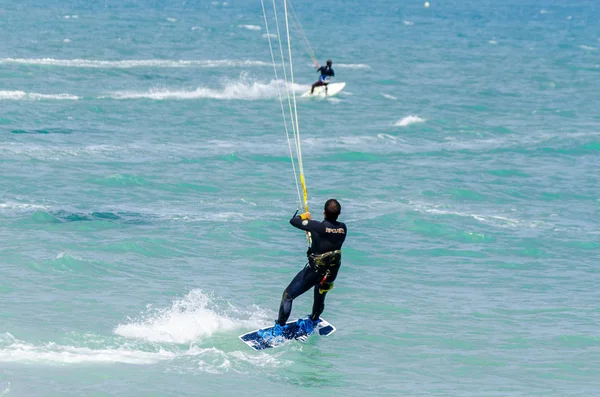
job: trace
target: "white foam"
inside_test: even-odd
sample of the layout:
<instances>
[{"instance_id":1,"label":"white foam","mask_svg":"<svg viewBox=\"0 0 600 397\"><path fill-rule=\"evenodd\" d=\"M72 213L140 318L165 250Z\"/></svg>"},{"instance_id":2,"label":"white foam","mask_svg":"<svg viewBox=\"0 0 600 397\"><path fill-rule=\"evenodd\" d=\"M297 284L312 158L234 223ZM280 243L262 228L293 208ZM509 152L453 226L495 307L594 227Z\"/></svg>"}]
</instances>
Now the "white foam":
<instances>
[{"instance_id":1,"label":"white foam","mask_svg":"<svg viewBox=\"0 0 600 397\"><path fill-rule=\"evenodd\" d=\"M222 89L217 89L202 87L197 88L194 90L176 90L161 88L154 88L144 92L130 91L123 91L110 93L107 97L115 99L142 99L165 100L188 100L204 98L228 100L234 99L245 100L254 100L272 98L276 98L278 94L277 85L279 84L281 89L285 92L284 82L274 80L267 84L258 82L248 82L244 77L239 80L227 83ZM294 85L296 92L300 92L308 90L308 86Z\"/></svg>"},{"instance_id":2,"label":"white foam","mask_svg":"<svg viewBox=\"0 0 600 397\"><path fill-rule=\"evenodd\" d=\"M7 202L3 202L5 203L0 203L0 210L19 210L23 211L38 210L43 210L48 208L48 207L41 205L31 204L25 203Z\"/></svg>"},{"instance_id":3,"label":"white foam","mask_svg":"<svg viewBox=\"0 0 600 397\"><path fill-rule=\"evenodd\" d=\"M439 206L415 202L409 202L409 204L413 205L417 211L438 215L453 215L463 217L470 217L480 222L492 225L497 227L510 228L522 227L535 228L540 226L544 222L536 221L525 221L500 215L480 214L458 211L447 209L438 209Z\"/></svg>"},{"instance_id":4,"label":"white foam","mask_svg":"<svg viewBox=\"0 0 600 397\"><path fill-rule=\"evenodd\" d=\"M310 146L318 147L335 146L350 146L361 147L363 148L371 144L377 144L379 140L377 137L371 136L342 136L340 137L331 138L329 137L308 137L303 139L303 144Z\"/></svg>"},{"instance_id":5,"label":"white foam","mask_svg":"<svg viewBox=\"0 0 600 397\"><path fill-rule=\"evenodd\" d=\"M261 26L255 25L238 25L239 28L241 28L254 31L259 31L263 28Z\"/></svg>"},{"instance_id":6,"label":"white foam","mask_svg":"<svg viewBox=\"0 0 600 397\"><path fill-rule=\"evenodd\" d=\"M272 64L264 61L244 60L118 60L114 61L100 60L70 59L38 58L40 59L18 58L0 58L0 64L19 64L87 68L127 68L146 67L169 68L202 67L210 68L219 67L236 67L259 66L272 66Z\"/></svg>"},{"instance_id":7,"label":"white foam","mask_svg":"<svg viewBox=\"0 0 600 397\"><path fill-rule=\"evenodd\" d=\"M415 25L414 24L414 22L406 20L403 21L404 25L409 26Z\"/></svg>"},{"instance_id":8,"label":"white foam","mask_svg":"<svg viewBox=\"0 0 600 397\"><path fill-rule=\"evenodd\" d=\"M177 354L163 349L153 352L142 351L124 347L109 349L91 349L86 347L66 346L59 345L52 342L39 346L21 341L15 338L8 332L0 336L0 362L38 362L71 364L82 363L105 363L152 364L165 360L173 359Z\"/></svg>"},{"instance_id":9,"label":"white foam","mask_svg":"<svg viewBox=\"0 0 600 397\"><path fill-rule=\"evenodd\" d=\"M8 393L11 391L11 382L9 381L5 381L7 382L2 382L2 384L0 384L0 397L2 397L9 394Z\"/></svg>"},{"instance_id":10,"label":"white foam","mask_svg":"<svg viewBox=\"0 0 600 397\"><path fill-rule=\"evenodd\" d=\"M397 122L396 122L395 126L397 126L404 127L412 124L425 122L426 120L418 116L412 115L403 118Z\"/></svg>"},{"instance_id":11,"label":"white foam","mask_svg":"<svg viewBox=\"0 0 600 397\"><path fill-rule=\"evenodd\" d=\"M278 359L284 352L256 353L244 348L245 351L235 351L228 353L216 348L208 348L204 349L192 348L189 353L195 356L200 360L195 364L198 366L194 370L200 369L201 371L213 374L219 374L231 371L239 373L245 373L252 372L257 368L281 369L292 364L291 361ZM250 366L250 372L248 369L248 363Z\"/></svg>"},{"instance_id":12,"label":"white foam","mask_svg":"<svg viewBox=\"0 0 600 397\"><path fill-rule=\"evenodd\" d=\"M392 100L397 100L398 98L392 95L387 94L383 93L384 94L381 94L384 98Z\"/></svg>"},{"instance_id":13,"label":"white foam","mask_svg":"<svg viewBox=\"0 0 600 397\"><path fill-rule=\"evenodd\" d=\"M277 360L277 357L283 353L275 354L269 354L259 355L251 353L247 353L240 351L235 351L230 353L230 357L231 356L241 361L244 361L249 363L256 367L267 368L282 368L288 366L292 364L292 362L287 360Z\"/></svg>"},{"instance_id":14,"label":"white foam","mask_svg":"<svg viewBox=\"0 0 600 397\"><path fill-rule=\"evenodd\" d=\"M349 64L337 63L339 64L334 64L334 68L335 67L346 69L371 69L371 67L369 65L365 64Z\"/></svg>"},{"instance_id":15,"label":"white foam","mask_svg":"<svg viewBox=\"0 0 600 397\"><path fill-rule=\"evenodd\" d=\"M115 334L129 338L141 339L152 342L189 343L202 338L207 338L218 332L228 331L240 328L257 326L256 320L241 320L232 318L223 312L219 312L218 306L210 296L199 290L193 290L181 300L175 300L169 308L154 310L150 309L139 319L126 324L120 324L114 329ZM228 310L234 309L228 306Z\"/></svg>"},{"instance_id":16,"label":"white foam","mask_svg":"<svg viewBox=\"0 0 600 397\"><path fill-rule=\"evenodd\" d=\"M197 357L200 361L195 361L194 371L199 370L210 373L219 374L234 369L233 364L239 366L245 362L257 367L269 367L276 368L289 365L290 361L280 361L276 359L277 355L268 355L264 354L254 355L237 351L228 353L213 347L205 348L193 346L186 350L181 350L174 348L154 347L150 349L147 345L144 350L137 348L133 345L122 344L113 348L95 348L61 345L52 342L37 346L17 339L9 333L0 335L0 362L36 363L49 364L91 364L120 363L138 365L149 365L184 357ZM3 392L0 385L0 396L7 393L8 385Z\"/></svg>"},{"instance_id":17,"label":"white foam","mask_svg":"<svg viewBox=\"0 0 600 397\"><path fill-rule=\"evenodd\" d=\"M204 28L199 26L194 26L190 29L193 31L202 30L204 30Z\"/></svg>"},{"instance_id":18,"label":"white foam","mask_svg":"<svg viewBox=\"0 0 600 397\"><path fill-rule=\"evenodd\" d=\"M71 41L72 40L67 38L62 41L65 43L70 43Z\"/></svg>"},{"instance_id":19,"label":"white foam","mask_svg":"<svg viewBox=\"0 0 600 397\"><path fill-rule=\"evenodd\" d=\"M172 22L173 23L177 21L177 19L175 18L169 17L165 19L169 22Z\"/></svg>"},{"instance_id":20,"label":"white foam","mask_svg":"<svg viewBox=\"0 0 600 397\"><path fill-rule=\"evenodd\" d=\"M22 91L0 91L0 100L76 100L81 99L77 96L63 93L64 94L51 94L29 93Z\"/></svg>"},{"instance_id":21,"label":"white foam","mask_svg":"<svg viewBox=\"0 0 600 397\"><path fill-rule=\"evenodd\" d=\"M389 140L395 142L397 141L397 138L389 134L381 133L380 133L376 136L380 139L385 140Z\"/></svg>"},{"instance_id":22,"label":"white foam","mask_svg":"<svg viewBox=\"0 0 600 397\"><path fill-rule=\"evenodd\" d=\"M591 51L595 51L598 49L595 47L583 45L581 45L578 47L584 50Z\"/></svg>"},{"instance_id":23,"label":"white foam","mask_svg":"<svg viewBox=\"0 0 600 397\"><path fill-rule=\"evenodd\" d=\"M236 351L227 353L214 347L204 348L193 346L186 350L181 350L174 346L167 348L159 346L136 348L134 344L127 342L116 342L117 347L95 348L61 345L51 342L40 345L36 345L19 340L9 333L0 334L0 363L15 363L56 364L63 365L119 363L137 365L150 365L165 361L171 361L179 358L192 357L197 358L183 363L194 363L190 370L194 372L201 371L214 374L219 374L231 371L240 372L247 369L249 363L251 367L268 368L281 368L291 365L290 361L277 359L282 353L271 354ZM0 396L6 395L10 390L10 382L0 382Z\"/></svg>"},{"instance_id":24,"label":"white foam","mask_svg":"<svg viewBox=\"0 0 600 397\"><path fill-rule=\"evenodd\" d=\"M544 9L542 9L541 11L540 9L540 14L545 15L543 14L547 14L550 12Z\"/></svg>"},{"instance_id":25,"label":"white foam","mask_svg":"<svg viewBox=\"0 0 600 397\"><path fill-rule=\"evenodd\" d=\"M268 33L266 33L262 35L262 37L267 38L272 38L276 39L278 36L272 33L266 34Z\"/></svg>"},{"instance_id":26,"label":"white foam","mask_svg":"<svg viewBox=\"0 0 600 397\"><path fill-rule=\"evenodd\" d=\"M493 40L491 40L487 42L490 44L495 45L497 44L497 41Z\"/></svg>"},{"instance_id":27,"label":"white foam","mask_svg":"<svg viewBox=\"0 0 600 397\"><path fill-rule=\"evenodd\" d=\"M426 209L425 212L438 215L454 215L464 217L470 217L476 220L484 223L493 224L500 226L501 225L510 227L514 227L518 226L521 222L516 219L501 216L489 215L485 215L466 213L457 211L453 211L433 209Z\"/></svg>"},{"instance_id":28,"label":"white foam","mask_svg":"<svg viewBox=\"0 0 600 397\"><path fill-rule=\"evenodd\" d=\"M238 212L216 212L195 214L185 213L185 210L177 211L174 210L170 211L164 211L160 213L160 216L165 219L172 221L197 222L245 222L250 219L248 216Z\"/></svg>"}]
</instances>

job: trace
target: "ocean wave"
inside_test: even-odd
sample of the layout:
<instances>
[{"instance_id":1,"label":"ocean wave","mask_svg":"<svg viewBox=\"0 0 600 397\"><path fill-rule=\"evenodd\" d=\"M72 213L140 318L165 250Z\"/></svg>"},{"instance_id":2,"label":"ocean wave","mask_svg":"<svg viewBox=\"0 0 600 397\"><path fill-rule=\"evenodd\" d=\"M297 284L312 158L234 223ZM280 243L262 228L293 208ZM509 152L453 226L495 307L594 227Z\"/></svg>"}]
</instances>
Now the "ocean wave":
<instances>
[{"instance_id":1,"label":"ocean wave","mask_svg":"<svg viewBox=\"0 0 600 397\"><path fill-rule=\"evenodd\" d=\"M262 30L262 27L257 25L251 25L245 24L247 25L238 25L239 28L241 28L254 31L258 31Z\"/></svg>"},{"instance_id":2,"label":"ocean wave","mask_svg":"<svg viewBox=\"0 0 600 397\"><path fill-rule=\"evenodd\" d=\"M41 129L31 130L21 129L11 130L11 133L16 134L44 134L42 135L51 134L63 134L67 135L72 133L74 131L73 130L66 128L44 128L46 129Z\"/></svg>"},{"instance_id":3,"label":"ocean wave","mask_svg":"<svg viewBox=\"0 0 600 397\"><path fill-rule=\"evenodd\" d=\"M5 142L0 145L0 153L4 156L13 156L16 158L23 156L44 160L61 160L67 157L78 157L83 155L92 156L99 158L113 158L121 154L124 150L128 150L128 147L107 145L93 145L82 147L69 147L58 145L33 145L28 142Z\"/></svg>"},{"instance_id":4,"label":"ocean wave","mask_svg":"<svg viewBox=\"0 0 600 397\"><path fill-rule=\"evenodd\" d=\"M524 220L500 215L482 214L452 210L453 209L440 209L439 206L425 203L413 202L409 202L417 212L428 213L434 215L446 215L472 218L479 222L502 228L536 228L542 226L544 222L532 220Z\"/></svg>"},{"instance_id":5,"label":"ocean wave","mask_svg":"<svg viewBox=\"0 0 600 397\"><path fill-rule=\"evenodd\" d=\"M123 187L144 186L149 184L149 182L143 178L135 175L125 174L115 174L102 178L98 178L91 180L94 184L95 183L106 186L113 187Z\"/></svg>"},{"instance_id":6,"label":"ocean wave","mask_svg":"<svg viewBox=\"0 0 600 397\"><path fill-rule=\"evenodd\" d=\"M426 120L414 115L409 115L396 122L395 125L396 126L404 127L412 124L425 122Z\"/></svg>"},{"instance_id":7,"label":"ocean wave","mask_svg":"<svg viewBox=\"0 0 600 397\"><path fill-rule=\"evenodd\" d=\"M384 94L381 94L384 98L392 100L397 100L398 98L392 95L383 93Z\"/></svg>"},{"instance_id":8,"label":"ocean wave","mask_svg":"<svg viewBox=\"0 0 600 397\"><path fill-rule=\"evenodd\" d=\"M25 203L11 202L3 202L5 203L0 203L0 210L5 210L12 211L16 210L19 211L23 211L42 210L47 209L47 207L43 205Z\"/></svg>"},{"instance_id":9,"label":"ocean wave","mask_svg":"<svg viewBox=\"0 0 600 397\"><path fill-rule=\"evenodd\" d=\"M50 94L32 93L21 91L0 91L0 100L76 100L81 99L77 96L73 95L64 93L58 94Z\"/></svg>"},{"instance_id":10,"label":"ocean wave","mask_svg":"<svg viewBox=\"0 0 600 397\"><path fill-rule=\"evenodd\" d=\"M33 58L0 58L0 64L17 64L85 68L134 68L145 67L168 68L203 67L207 68L230 67L263 66L272 66L272 63L254 60L155 60L97 60L75 59Z\"/></svg>"},{"instance_id":11,"label":"ocean wave","mask_svg":"<svg viewBox=\"0 0 600 397\"><path fill-rule=\"evenodd\" d=\"M362 136L350 136L328 137L309 137L303 138L303 145L318 147L329 146L355 146L359 148L366 146L370 144L377 144L379 140L377 136L364 135Z\"/></svg>"},{"instance_id":12,"label":"ocean wave","mask_svg":"<svg viewBox=\"0 0 600 397\"><path fill-rule=\"evenodd\" d=\"M55 273L62 273L85 272L86 274L95 273L105 273L114 267L109 263L83 258L65 251L59 253L54 257L35 262L31 264L31 267L40 272Z\"/></svg>"},{"instance_id":13,"label":"ocean wave","mask_svg":"<svg viewBox=\"0 0 600 397\"><path fill-rule=\"evenodd\" d=\"M377 138L381 139L382 140L387 140L395 142L397 141L397 138L389 134L382 133L378 133L380 134L377 134Z\"/></svg>"},{"instance_id":14,"label":"ocean wave","mask_svg":"<svg viewBox=\"0 0 600 397\"><path fill-rule=\"evenodd\" d=\"M272 80L270 83L250 82L242 79L228 83L221 89L217 89L202 87L197 88L194 90L175 90L163 88L153 88L147 91L120 91L111 93L103 98L122 99L142 99L165 100L185 100L206 98L213 99L229 100L233 99L246 100L256 100L261 99L276 98L278 94L278 84L281 90L285 91L285 82ZM294 87L297 93L308 90L308 86L296 85Z\"/></svg>"},{"instance_id":15,"label":"ocean wave","mask_svg":"<svg viewBox=\"0 0 600 397\"><path fill-rule=\"evenodd\" d=\"M368 65L366 64L349 64L339 63L335 65L337 66L336 67L344 69L370 69L372 68Z\"/></svg>"}]
</instances>

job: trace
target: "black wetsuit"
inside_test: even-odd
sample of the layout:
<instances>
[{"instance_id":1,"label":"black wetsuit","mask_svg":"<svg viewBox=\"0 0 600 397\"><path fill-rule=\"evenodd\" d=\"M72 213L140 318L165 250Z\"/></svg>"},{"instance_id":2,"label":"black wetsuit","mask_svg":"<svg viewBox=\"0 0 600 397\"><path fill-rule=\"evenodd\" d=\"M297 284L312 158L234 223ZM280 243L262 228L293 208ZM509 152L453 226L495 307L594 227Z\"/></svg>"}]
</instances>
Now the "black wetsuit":
<instances>
[{"instance_id":1,"label":"black wetsuit","mask_svg":"<svg viewBox=\"0 0 600 397\"><path fill-rule=\"evenodd\" d=\"M278 323L283 326L287 321L290 315L292 307L292 300L314 287L314 300L310 318L314 321L319 318L324 309L324 302L326 293L333 288L333 283L336 278L341 262L341 247L346 237L347 229L345 223L325 220L321 222L312 220L302 220L300 216L295 216L289 221L293 226L311 233L312 244L307 253L310 262L294 278L283 293L279 311Z\"/></svg>"},{"instance_id":2,"label":"black wetsuit","mask_svg":"<svg viewBox=\"0 0 600 397\"><path fill-rule=\"evenodd\" d=\"M321 76L334 77L335 75L334 70L329 66L321 66L317 71L321 73Z\"/></svg>"},{"instance_id":3,"label":"black wetsuit","mask_svg":"<svg viewBox=\"0 0 600 397\"><path fill-rule=\"evenodd\" d=\"M317 70L321 75L318 81L312 85L311 90L311 94L317 86L326 86L328 83L328 79L335 76L334 70L329 66L322 66Z\"/></svg>"}]
</instances>

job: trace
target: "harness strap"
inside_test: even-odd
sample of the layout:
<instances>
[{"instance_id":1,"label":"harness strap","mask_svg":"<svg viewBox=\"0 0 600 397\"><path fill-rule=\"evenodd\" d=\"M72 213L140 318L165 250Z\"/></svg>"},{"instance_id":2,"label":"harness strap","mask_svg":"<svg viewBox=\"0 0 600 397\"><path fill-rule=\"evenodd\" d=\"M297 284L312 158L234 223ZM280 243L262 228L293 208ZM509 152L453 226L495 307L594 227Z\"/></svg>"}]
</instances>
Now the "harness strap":
<instances>
[{"instance_id":1,"label":"harness strap","mask_svg":"<svg viewBox=\"0 0 600 397\"><path fill-rule=\"evenodd\" d=\"M324 277L322 279L319 284L322 285L324 284L330 273L330 270L327 270L325 273Z\"/></svg>"},{"instance_id":2,"label":"harness strap","mask_svg":"<svg viewBox=\"0 0 600 397\"><path fill-rule=\"evenodd\" d=\"M309 262L310 263L318 268L325 269L331 267L339 266L341 262L341 258L342 252L341 250L330 251L319 255L312 254L308 254Z\"/></svg>"},{"instance_id":3,"label":"harness strap","mask_svg":"<svg viewBox=\"0 0 600 397\"><path fill-rule=\"evenodd\" d=\"M329 291L333 288L333 282L329 282L327 281L331 273L331 270L341 264L341 250L336 250L328 252L319 255L315 255L311 253L308 254L309 261L308 266L317 273L322 274L322 278L318 284L324 288L319 288L319 293L323 294Z\"/></svg>"}]
</instances>

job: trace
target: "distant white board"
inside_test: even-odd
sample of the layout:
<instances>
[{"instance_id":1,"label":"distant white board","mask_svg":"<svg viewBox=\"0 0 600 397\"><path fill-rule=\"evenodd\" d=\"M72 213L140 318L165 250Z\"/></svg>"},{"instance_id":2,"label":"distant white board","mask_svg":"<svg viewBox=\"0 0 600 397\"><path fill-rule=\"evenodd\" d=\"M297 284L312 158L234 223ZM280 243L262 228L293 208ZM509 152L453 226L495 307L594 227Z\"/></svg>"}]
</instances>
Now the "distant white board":
<instances>
[{"instance_id":1,"label":"distant white board","mask_svg":"<svg viewBox=\"0 0 600 397\"><path fill-rule=\"evenodd\" d=\"M341 92L344 88L346 84L344 81L339 83L331 83L326 86L322 86L316 87L313 94L310 93L310 90L300 96L303 97L331 97L336 95Z\"/></svg>"}]
</instances>

